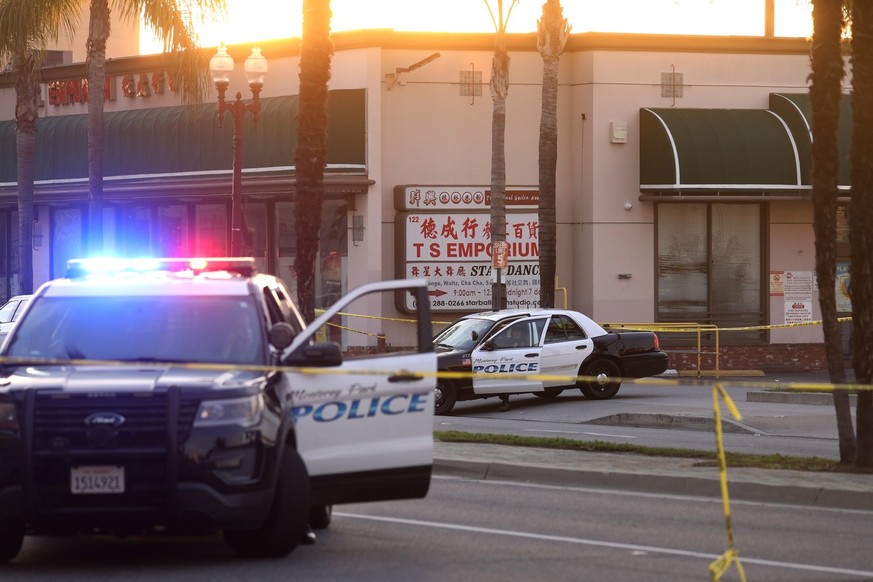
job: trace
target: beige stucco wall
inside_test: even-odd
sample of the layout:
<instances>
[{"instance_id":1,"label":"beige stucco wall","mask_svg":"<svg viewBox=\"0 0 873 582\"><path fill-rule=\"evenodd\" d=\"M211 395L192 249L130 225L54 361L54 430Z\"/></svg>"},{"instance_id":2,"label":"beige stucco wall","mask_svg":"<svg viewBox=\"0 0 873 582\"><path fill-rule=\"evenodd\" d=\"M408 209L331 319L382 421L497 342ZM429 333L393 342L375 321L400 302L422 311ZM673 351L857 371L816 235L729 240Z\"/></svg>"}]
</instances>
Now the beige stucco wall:
<instances>
[{"instance_id":1,"label":"beige stucco wall","mask_svg":"<svg viewBox=\"0 0 873 582\"><path fill-rule=\"evenodd\" d=\"M131 19L123 19L118 10L111 10L110 37L107 42L107 58L127 57L140 54L140 26L138 16ZM47 48L54 50L72 51L72 63L84 62L86 58L86 42L88 37L89 9L90 2L82 0L82 8L73 37L61 33L56 42L51 42Z\"/></svg>"},{"instance_id":2,"label":"beige stucco wall","mask_svg":"<svg viewBox=\"0 0 873 582\"><path fill-rule=\"evenodd\" d=\"M605 322L650 322L655 314L655 204L639 199L639 111L640 107L767 108L769 92L806 92L809 58L800 45L793 52L727 52L711 48L699 51L644 48L573 50L562 56L558 110L559 124L557 182L558 250L558 287L566 290L567 304ZM492 104L488 86L492 52L489 43L459 48L456 39L428 40L410 43L364 42L345 49L340 43L333 58L330 88L365 88L367 92L367 172L373 183L367 195L355 195L355 212L365 217L364 243L349 244L348 286L395 277L394 187L401 184L490 185ZM542 60L533 46L512 49L505 141L507 186L535 186L538 182L538 136L540 119ZM811 211L805 203L771 202L764 253L765 270L815 270ZM277 56L264 49L271 66L262 96L296 94L299 86L295 39L270 43ZM108 111L124 108L177 105L178 95L168 94L141 99L119 99L106 105ZM773 332L771 342L821 342L819 328L793 328ZM683 97L674 99L661 96L661 73L674 71L684 75ZM460 71L482 71L482 96L460 96ZM11 119L15 91L0 88L0 118ZM783 297L774 296L767 303L771 324L784 322ZM627 143L610 142L610 122L627 124ZM393 80L391 74L438 52L440 57ZM83 104L47 110L46 115L86 112ZM230 88L248 93L239 64ZM382 306L384 314L403 319L388 301ZM407 324L392 321L388 329L403 330ZM454 318L454 314L436 313L438 321ZM562 306L565 295L560 290L555 301ZM631 279L619 279L619 273L631 273ZM816 302L813 317L820 316Z\"/></svg>"}]
</instances>

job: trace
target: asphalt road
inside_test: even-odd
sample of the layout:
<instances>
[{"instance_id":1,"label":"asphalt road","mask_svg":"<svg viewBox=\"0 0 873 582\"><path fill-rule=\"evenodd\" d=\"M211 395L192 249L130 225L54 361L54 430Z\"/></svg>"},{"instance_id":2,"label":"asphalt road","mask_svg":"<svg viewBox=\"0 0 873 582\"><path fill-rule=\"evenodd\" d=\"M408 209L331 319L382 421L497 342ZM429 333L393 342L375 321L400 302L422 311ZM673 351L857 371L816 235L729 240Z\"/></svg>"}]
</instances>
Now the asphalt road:
<instances>
[{"instance_id":1,"label":"asphalt road","mask_svg":"<svg viewBox=\"0 0 873 582\"><path fill-rule=\"evenodd\" d=\"M438 472L426 499L336 507L333 526L321 532L316 546L301 546L287 559L259 561L238 560L217 537L188 539L110 538L27 538L22 555L0 570L1 580L207 580L211 581L279 579L314 580L570 580L707 580L709 564L730 547L722 502L718 495L678 494L676 490L583 486L576 482L549 486L535 479L512 483L492 477L487 479ZM551 401L528 396L513 397L510 412L498 412L498 400L460 403L454 416L435 418L435 428L566 436L570 438L714 449L712 385L625 385L613 401L592 402L571 391ZM868 547L873 528L873 510L786 504L782 498L749 501L735 495L731 502L734 543L748 580L873 580ZM747 402L745 394L759 387L726 385L742 416L725 436L728 450L771 451L835 457L837 443L832 406ZM735 564L722 579L740 579Z\"/></svg>"},{"instance_id":2,"label":"asphalt road","mask_svg":"<svg viewBox=\"0 0 873 582\"><path fill-rule=\"evenodd\" d=\"M504 581L513 580L659 581L708 580L708 566L729 547L721 501L716 497L699 497L473 480L437 475L426 499L337 507L331 528L321 533L315 546L300 546L291 556L280 560L249 561L235 558L217 537L188 539L28 538L22 555L13 563L0 569L0 578L5 581L149 580L178 581L303 580L409 581L451 580ZM748 580L789 581L832 581L873 579L868 543L873 533L873 512L809 508L768 503L735 502L732 507L734 543ZM735 565L722 579L739 580Z\"/></svg>"}]
</instances>

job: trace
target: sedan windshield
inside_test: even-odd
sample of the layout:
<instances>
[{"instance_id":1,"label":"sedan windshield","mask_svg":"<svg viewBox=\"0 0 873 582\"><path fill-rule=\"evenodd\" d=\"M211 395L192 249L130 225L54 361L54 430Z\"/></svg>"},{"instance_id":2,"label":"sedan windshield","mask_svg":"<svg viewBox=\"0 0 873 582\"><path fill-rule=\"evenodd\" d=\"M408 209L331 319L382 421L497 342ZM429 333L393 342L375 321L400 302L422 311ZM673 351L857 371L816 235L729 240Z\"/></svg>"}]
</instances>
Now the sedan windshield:
<instances>
[{"instance_id":1,"label":"sedan windshield","mask_svg":"<svg viewBox=\"0 0 873 582\"><path fill-rule=\"evenodd\" d=\"M140 296L133 297L40 297L30 312L18 325L5 354L11 357L32 358L256 364L265 363L266 342L254 300L249 297L204 296Z\"/></svg>"},{"instance_id":2,"label":"sedan windshield","mask_svg":"<svg viewBox=\"0 0 873 582\"><path fill-rule=\"evenodd\" d=\"M484 319L470 318L459 320L452 324L441 332L435 337L433 342L435 347L448 347L459 350L470 350L477 345L487 332L491 329L494 324L492 320Z\"/></svg>"}]
</instances>

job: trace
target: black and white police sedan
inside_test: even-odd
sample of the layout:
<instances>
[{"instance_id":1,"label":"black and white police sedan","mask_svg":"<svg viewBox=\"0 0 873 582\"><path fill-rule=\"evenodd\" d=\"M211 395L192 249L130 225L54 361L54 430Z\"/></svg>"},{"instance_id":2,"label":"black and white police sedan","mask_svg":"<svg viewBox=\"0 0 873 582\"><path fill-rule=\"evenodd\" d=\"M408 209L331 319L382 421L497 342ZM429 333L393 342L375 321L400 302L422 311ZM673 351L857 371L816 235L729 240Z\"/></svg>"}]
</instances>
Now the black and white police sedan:
<instances>
[{"instance_id":1,"label":"black and white police sedan","mask_svg":"<svg viewBox=\"0 0 873 582\"><path fill-rule=\"evenodd\" d=\"M575 311L555 309L509 309L470 314L454 322L436 335L433 341L438 360L438 371L473 373L468 377L439 377L436 389L436 415L447 415L458 401L526 393L546 398L557 397L564 389L577 388L590 400L610 399L618 392L623 378L638 378L660 374L668 368L668 355L660 350L657 334L649 331L609 332L585 315ZM578 381L577 376L588 377L588 381Z\"/></svg>"},{"instance_id":2,"label":"black and white police sedan","mask_svg":"<svg viewBox=\"0 0 873 582\"><path fill-rule=\"evenodd\" d=\"M13 297L0 308L0 341L8 335L15 323L23 312L33 295L19 295Z\"/></svg>"}]
</instances>

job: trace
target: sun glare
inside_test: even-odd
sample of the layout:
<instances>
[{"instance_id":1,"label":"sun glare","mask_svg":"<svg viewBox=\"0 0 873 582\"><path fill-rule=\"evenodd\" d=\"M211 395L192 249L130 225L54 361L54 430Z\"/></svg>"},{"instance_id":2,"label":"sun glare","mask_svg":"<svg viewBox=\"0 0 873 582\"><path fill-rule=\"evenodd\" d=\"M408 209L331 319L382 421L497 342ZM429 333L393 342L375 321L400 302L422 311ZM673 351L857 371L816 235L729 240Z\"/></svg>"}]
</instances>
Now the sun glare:
<instances>
[{"instance_id":1,"label":"sun glare","mask_svg":"<svg viewBox=\"0 0 873 582\"><path fill-rule=\"evenodd\" d=\"M759 36L764 34L764 0L625 0L621 2L604 2L600 0L562 0L564 14L575 32L609 32ZM336 32L363 29L392 29L400 31L444 32L494 32L493 24L484 0L332 0L332 30ZM227 18L199 23L197 27L201 46L216 46L222 42L231 44L300 36L302 0L228 0ZM777 36L807 37L811 32L811 0L776 0L775 32ZM508 28L509 32L530 32L535 30L544 0L520 0L511 14ZM145 31L141 48L143 54L160 52L160 45ZM497 0L488 0L493 7Z\"/></svg>"}]
</instances>

